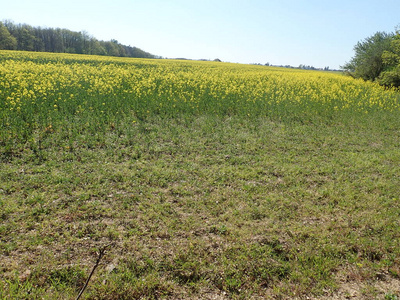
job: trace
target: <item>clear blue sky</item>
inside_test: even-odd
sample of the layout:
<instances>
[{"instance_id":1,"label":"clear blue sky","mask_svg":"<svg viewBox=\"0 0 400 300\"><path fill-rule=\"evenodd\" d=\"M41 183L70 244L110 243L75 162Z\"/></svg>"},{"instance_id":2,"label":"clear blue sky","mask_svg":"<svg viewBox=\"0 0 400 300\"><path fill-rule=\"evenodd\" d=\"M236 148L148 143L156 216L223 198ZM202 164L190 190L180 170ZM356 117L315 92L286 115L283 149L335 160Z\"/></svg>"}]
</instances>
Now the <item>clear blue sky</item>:
<instances>
[{"instance_id":1,"label":"clear blue sky","mask_svg":"<svg viewBox=\"0 0 400 300\"><path fill-rule=\"evenodd\" d=\"M393 32L400 23L400 0L231 0L96 0L0 0L0 20L10 20L35 26L65 28L76 31L84 30L96 38L102 40L115 39L124 44L138 47L153 54L169 58L183 57L194 59L210 59L219 58L224 61L244 63L270 63L275 65L286 64L296 66L300 64L336 68L348 61L353 55L353 46L359 41L379 31Z\"/></svg>"}]
</instances>

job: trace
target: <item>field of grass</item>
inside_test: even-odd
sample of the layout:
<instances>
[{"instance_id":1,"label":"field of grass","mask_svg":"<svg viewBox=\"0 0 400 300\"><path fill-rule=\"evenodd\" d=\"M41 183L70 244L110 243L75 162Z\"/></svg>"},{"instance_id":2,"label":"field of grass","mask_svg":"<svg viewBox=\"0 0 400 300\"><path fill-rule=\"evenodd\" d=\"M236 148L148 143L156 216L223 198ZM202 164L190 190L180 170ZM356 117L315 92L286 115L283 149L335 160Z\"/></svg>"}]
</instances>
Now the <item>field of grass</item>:
<instances>
[{"instance_id":1,"label":"field of grass","mask_svg":"<svg viewBox=\"0 0 400 300\"><path fill-rule=\"evenodd\" d=\"M397 299L400 295L399 281L400 275L400 92L333 73L207 62L129 59L42 53L0 51L0 299L75 299L96 262L98 249L109 246L81 299L267 299L343 299L354 296L367 299Z\"/></svg>"}]
</instances>

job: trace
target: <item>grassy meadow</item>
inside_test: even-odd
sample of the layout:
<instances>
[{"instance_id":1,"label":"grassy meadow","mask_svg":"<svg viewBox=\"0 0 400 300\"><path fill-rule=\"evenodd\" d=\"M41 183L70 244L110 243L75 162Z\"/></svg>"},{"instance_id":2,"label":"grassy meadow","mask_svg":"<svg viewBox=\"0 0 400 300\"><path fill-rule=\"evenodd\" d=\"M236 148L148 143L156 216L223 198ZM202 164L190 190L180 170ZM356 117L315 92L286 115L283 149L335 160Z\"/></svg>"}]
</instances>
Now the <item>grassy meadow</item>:
<instances>
[{"instance_id":1,"label":"grassy meadow","mask_svg":"<svg viewBox=\"0 0 400 300\"><path fill-rule=\"evenodd\" d=\"M400 272L400 92L331 72L311 71L211 62L133 59L60 54L0 51L0 299L75 299L96 262L98 250L109 246L81 299L307 299L345 299L349 297L364 299L398 299Z\"/></svg>"}]
</instances>

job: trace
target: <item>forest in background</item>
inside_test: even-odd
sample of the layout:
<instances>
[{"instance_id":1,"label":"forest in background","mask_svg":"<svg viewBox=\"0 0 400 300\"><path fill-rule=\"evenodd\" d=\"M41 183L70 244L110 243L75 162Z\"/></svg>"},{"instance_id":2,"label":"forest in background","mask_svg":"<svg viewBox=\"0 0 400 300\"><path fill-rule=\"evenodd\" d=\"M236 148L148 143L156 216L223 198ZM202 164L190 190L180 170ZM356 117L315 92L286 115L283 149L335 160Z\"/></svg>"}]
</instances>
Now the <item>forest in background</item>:
<instances>
[{"instance_id":1,"label":"forest in background","mask_svg":"<svg viewBox=\"0 0 400 300\"><path fill-rule=\"evenodd\" d=\"M42 52L69 53L96 55L114 56L121 57L152 58L160 58L152 54L142 50L136 47L124 45L113 39L109 41L98 40L85 31L77 32L66 29L34 27L26 24L16 24L9 20L0 22L0 50L16 50Z\"/></svg>"}]
</instances>

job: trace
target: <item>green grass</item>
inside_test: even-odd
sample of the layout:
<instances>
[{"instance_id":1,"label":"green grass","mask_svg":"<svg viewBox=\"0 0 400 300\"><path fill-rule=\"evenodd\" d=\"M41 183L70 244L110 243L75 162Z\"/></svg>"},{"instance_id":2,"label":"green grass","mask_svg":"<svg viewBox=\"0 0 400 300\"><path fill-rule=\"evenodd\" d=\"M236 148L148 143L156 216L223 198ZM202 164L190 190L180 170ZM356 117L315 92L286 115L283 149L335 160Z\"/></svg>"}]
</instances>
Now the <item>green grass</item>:
<instances>
[{"instance_id":1,"label":"green grass","mask_svg":"<svg viewBox=\"0 0 400 300\"><path fill-rule=\"evenodd\" d=\"M399 218L400 182L398 168L400 163L399 136L400 121L394 113L377 112L367 116L339 117L326 123L320 120L313 123L258 117L202 115L169 117L153 116L134 123L129 118L111 126L104 132L84 131L69 137L68 127L40 132L16 152L3 152L0 173L0 287L0 299L75 299L96 260L96 250L112 242L113 246L106 254L83 296L87 299L178 298L205 298L215 296L237 299L264 297L283 299L311 295L325 297L339 288L343 277L349 282L363 283L375 281L379 273L387 278L400 277ZM397 296L387 291L385 298Z\"/></svg>"}]
</instances>

